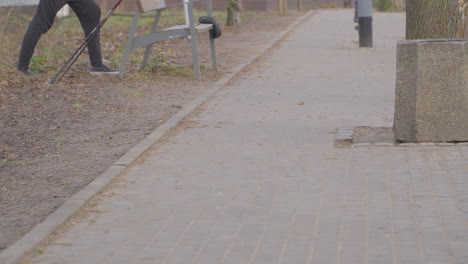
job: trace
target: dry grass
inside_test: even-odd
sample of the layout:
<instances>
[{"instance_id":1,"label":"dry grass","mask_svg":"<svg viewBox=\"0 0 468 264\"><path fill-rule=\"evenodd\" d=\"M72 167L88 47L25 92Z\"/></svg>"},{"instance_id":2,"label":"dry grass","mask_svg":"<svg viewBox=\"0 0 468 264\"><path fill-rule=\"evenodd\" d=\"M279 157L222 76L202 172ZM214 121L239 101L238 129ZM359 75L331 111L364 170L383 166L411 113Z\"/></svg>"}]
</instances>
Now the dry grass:
<instances>
[{"instance_id":1,"label":"dry grass","mask_svg":"<svg viewBox=\"0 0 468 264\"><path fill-rule=\"evenodd\" d=\"M191 60L190 41L185 38L175 39L154 46L147 70L129 72L124 78L95 76L90 77L86 70L88 62L85 54L81 57L81 61L74 65L62 82L51 86L47 81L55 71L49 70L61 67L83 39L81 29L75 17L57 20L54 28L42 38L36 51L36 58L43 58L36 66L42 74L39 78L29 79L18 73L15 68L19 45L32 14L18 12L14 10L3 10L0 14L0 27L2 42L0 49L0 231L0 252L28 231L67 199L86 185L161 124L208 89L227 72L262 52L265 46L280 32L288 27L300 14L279 17L270 13L247 13L242 19L242 25L237 28L223 28L223 35L217 42L219 63L217 71L202 68L202 83L185 76L191 72ZM125 44L132 17L115 14L102 29L102 43L104 57L115 66L121 58L121 51ZM205 34L205 41L200 37L200 56L202 64L210 62L208 38ZM144 18L140 27L140 31L148 31L151 18ZM136 67L140 51L134 51L130 57L133 61L129 67ZM177 15L166 13L164 23L175 23L173 19ZM221 18L214 16L223 25L222 13Z\"/></svg>"},{"instance_id":2,"label":"dry grass","mask_svg":"<svg viewBox=\"0 0 468 264\"><path fill-rule=\"evenodd\" d=\"M41 72L54 71L61 67L78 46L80 45L84 38L83 32L76 16L73 13L70 17L62 18L56 18L54 25L47 33L42 36L36 48L31 63L30 68L35 71ZM33 15L33 11L15 8L0 8L0 48L0 65L14 68L17 64L17 60L23 36ZM108 20L101 30L101 45L105 62L113 67L117 67L122 57L128 35L133 18L132 14L120 13L117 12ZM184 18L183 11L179 9L164 11L160 23L160 27L184 23ZM140 20L138 33L148 32L152 23L154 14L149 13ZM165 50L157 53L158 55L156 59L158 63L165 62L171 63L170 57L174 55L169 51ZM133 61L141 61L142 51L138 51L132 54ZM223 13L215 13L215 18L222 23L225 19ZM83 54L77 62L78 64L83 63L88 63L87 55ZM205 14L201 12L197 12L196 17L197 17ZM108 12L103 9L103 13Z\"/></svg>"}]
</instances>

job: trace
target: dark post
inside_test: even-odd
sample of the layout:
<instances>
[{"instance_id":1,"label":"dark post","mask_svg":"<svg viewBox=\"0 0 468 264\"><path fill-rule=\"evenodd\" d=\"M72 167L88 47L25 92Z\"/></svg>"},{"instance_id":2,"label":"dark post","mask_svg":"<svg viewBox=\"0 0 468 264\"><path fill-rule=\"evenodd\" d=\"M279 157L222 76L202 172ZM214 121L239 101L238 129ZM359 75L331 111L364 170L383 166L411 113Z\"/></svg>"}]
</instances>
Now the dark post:
<instances>
[{"instance_id":1,"label":"dark post","mask_svg":"<svg viewBox=\"0 0 468 264\"><path fill-rule=\"evenodd\" d=\"M357 3L358 21L359 35L359 39L360 47L373 47L373 43L372 16L372 10L373 6L372 4L373 0L358 0Z\"/></svg>"}]
</instances>

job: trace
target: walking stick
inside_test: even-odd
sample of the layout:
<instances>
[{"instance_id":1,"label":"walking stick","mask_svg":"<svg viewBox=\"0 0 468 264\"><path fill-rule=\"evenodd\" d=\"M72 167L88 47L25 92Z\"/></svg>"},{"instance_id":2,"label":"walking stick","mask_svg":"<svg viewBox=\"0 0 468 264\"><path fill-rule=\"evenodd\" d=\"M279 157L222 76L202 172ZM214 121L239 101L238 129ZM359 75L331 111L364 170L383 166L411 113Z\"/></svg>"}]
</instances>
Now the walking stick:
<instances>
[{"instance_id":1,"label":"walking stick","mask_svg":"<svg viewBox=\"0 0 468 264\"><path fill-rule=\"evenodd\" d=\"M72 55L65 64L56 74L50 81L51 84L58 84L71 67L76 61L78 58L83 52L87 46L90 40L96 35L99 30L105 23L115 10L120 4L123 0L118 0L116 4L111 8L105 16L99 23L85 39L79 47Z\"/></svg>"}]
</instances>

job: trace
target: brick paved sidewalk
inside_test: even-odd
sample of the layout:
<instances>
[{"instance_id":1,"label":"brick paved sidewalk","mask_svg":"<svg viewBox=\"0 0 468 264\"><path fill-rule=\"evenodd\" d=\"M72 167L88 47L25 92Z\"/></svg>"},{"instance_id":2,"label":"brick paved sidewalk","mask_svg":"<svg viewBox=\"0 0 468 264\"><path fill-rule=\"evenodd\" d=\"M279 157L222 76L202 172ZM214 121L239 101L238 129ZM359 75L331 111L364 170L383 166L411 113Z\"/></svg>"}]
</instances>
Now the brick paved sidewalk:
<instances>
[{"instance_id":1,"label":"brick paved sidewalk","mask_svg":"<svg viewBox=\"0 0 468 264\"><path fill-rule=\"evenodd\" d=\"M86 214L75 219L71 227L47 246L42 253L30 259L31 263L192 263L209 264L232 263L238 264L257 263L315 263L319 264L398 263L468 263L468 146L438 147L382 147L337 149L333 143L336 129L341 127L370 126L392 126L393 115L396 41L404 36L404 14L374 14L375 49L357 49L357 33L352 22L353 14L350 10L322 10L295 30L284 42L245 72L231 85L222 90L176 131L109 188L98 201L88 206Z\"/></svg>"}]
</instances>

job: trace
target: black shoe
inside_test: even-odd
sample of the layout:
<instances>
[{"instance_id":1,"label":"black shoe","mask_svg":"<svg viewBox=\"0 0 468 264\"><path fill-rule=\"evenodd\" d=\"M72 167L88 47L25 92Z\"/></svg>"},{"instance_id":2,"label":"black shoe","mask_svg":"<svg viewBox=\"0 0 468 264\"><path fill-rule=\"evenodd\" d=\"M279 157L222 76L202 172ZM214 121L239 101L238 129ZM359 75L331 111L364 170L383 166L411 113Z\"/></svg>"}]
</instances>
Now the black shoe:
<instances>
[{"instance_id":1,"label":"black shoe","mask_svg":"<svg viewBox=\"0 0 468 264\"><path fill-rule=\"evenodd\" d=\"M92 66L89 72L89 73L93 75L106 75L104 74L111 75L115 75L119 74L119 71L117 70L111 69L104 65L97 67Z\"/></svg>"},{"instance_id":2,"label":"black shoe","mask_svg":"<svg viewBox=\"0 0 468 264\"><path fill-rule=\"evenodd\" d=\"M32 78L37 77L40 75L40 74L33 72L29 69L18 69L18 71L19 71L25 75Z\"/></svg>"}]
</instances>

